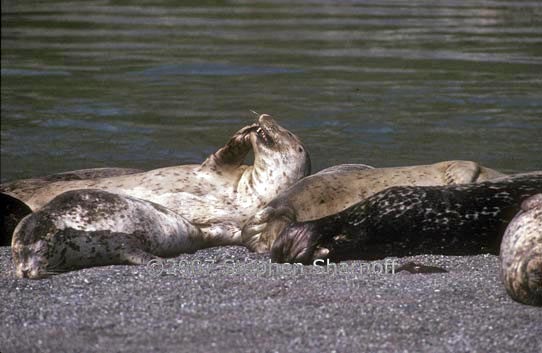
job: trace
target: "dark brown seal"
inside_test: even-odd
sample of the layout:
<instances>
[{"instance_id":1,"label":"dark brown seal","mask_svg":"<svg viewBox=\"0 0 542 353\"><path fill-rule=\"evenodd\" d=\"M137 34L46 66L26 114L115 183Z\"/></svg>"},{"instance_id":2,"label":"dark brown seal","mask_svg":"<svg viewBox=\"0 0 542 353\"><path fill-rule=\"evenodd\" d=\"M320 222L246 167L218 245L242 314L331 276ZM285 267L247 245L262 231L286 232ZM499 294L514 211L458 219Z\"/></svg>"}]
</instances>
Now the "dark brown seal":
<instances>
[{"instance_id":1,"label":"dark brown seal","mask_svg":"<svg viewBox=\"0 0 542 353\"><path fill-rule=\"evenodd\" d=\"M453 160L427 165L422 165L388 168L372 168L365 165L340 165L329 168L318 173L304 178L279 195L252 217L245 226L242 233L243 243L253 251L262 252L269 251L273 242L284 228L294 222L309 221L325 217L339 212L368 198L372 195L389 187L396 186L431 186L461 184L485 181L504 176L504 174L480 165L472 161Z\"/></svg>"},{"instance_id":2,"label":"dark brown seal","mask_svg":"<svg viewBox=\"0 0 542 353\"><path fill-rule=\"evenodd\" d=\"M450 255L460 255L484 253L498 253L502 235L507 225L519 209L520 203L525 199L542 191L542 172L534 172L506 177L486 182L461 185L434 187L393 187L378 193L364 201L334 215L314 221L295 223L284 230L272 246L272 257L274 261L310 263L315 259L327 257L335 261L350 259L372 259L390 256L405 256L430 253Z\"/></svg>"}]
</instances>

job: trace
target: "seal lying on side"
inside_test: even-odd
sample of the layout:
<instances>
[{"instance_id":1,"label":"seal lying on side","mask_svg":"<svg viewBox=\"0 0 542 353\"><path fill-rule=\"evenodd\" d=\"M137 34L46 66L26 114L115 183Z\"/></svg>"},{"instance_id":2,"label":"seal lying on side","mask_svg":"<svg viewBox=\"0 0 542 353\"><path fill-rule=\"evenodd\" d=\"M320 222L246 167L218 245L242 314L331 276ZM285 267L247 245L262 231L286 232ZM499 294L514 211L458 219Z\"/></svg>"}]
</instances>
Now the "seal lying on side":
<instances>
[{"instance_id":1,"label":"seal lying on side","mask_svg":"<svg viewBox=\"0 0 542 353\"><path fill-rule=\"evenodd\" d=\"M258 123L246 127L237 132L226 145L210 156L200 165L183 165L158 169L132 175L90 180L72 181L52 183L36 191L30 198L23 200L33 210L37 210L56 196L66 191L80 189L98 189L150 201L166 207L200 228L205 236L213 239L210 243L214 245L232 245L240 243L241 230L246 220L281 192L303 177L310 173L310 160L309 155L299 138L276 123L269 115L263 114L258 119ZM251 148L254 153L254 164L250 166L242 164Z\"/></svg>"},{"instance_id":2,"label":"seal lying on side","mask_svg":"<svg viewBox=\"0 0 542 353\"><path fill-rule=\"evenodd\" d=\"M282 232L273 245L272 258L278 262L293 262L310 263L315 259L326 257L334 261L349 259L372 259L390 256L405 256L432 253L450 255L462 255L482 253L498 253L501 238L506 226L517 212L521 201L532 195L542 192L542 172L533 172L506 177L487 182L462 185L431 187L410 186L389 188L337 214L313 221L292 224Z\"/></svg>"},{"instance_id":3,"label":"seal lying on side","mask_svg":"<svg viewBox=\"0 0 542 353\"><path fill-rule=\"evenodd\" d=\"M374 169L364 165L343 165L335 166L303 179L278 196L248 221L243 231L243 243L253 251L264 252L270 250L272 243L286 226L292 222L309 221L325 217L341 211L355 204L388 187L414 185L424 186L458 184L485 181L505 175L470 161L446 161L434 164L393 168L380 168Z\"/></svg>"},{"instance_id":4,"label":"seal lying on side","mask_svg":"<svg viewBox=\"0 0 542 353\"><path fill-rule=\"evenodd\" d=\"M86 189L66 192L58 196L39 210L24 218L16 228L12 244L12 255L15 266L16 277L38 279L54 274L85 267L118 264L143 264L158 257L171 257L183 252L192 252L206 245L200 230L182 217L162 206L148 201L100 190Z\"/></svg>"},{"instance_id":5,"label":"seal lying on side","mask_svg":"<svg viewBox=\"0 0 542 353\"><path fill-rule=\"evenodd\" d=\"M533 305L542 306L542 194L537 194L524 201L521 206L521 210L512 221L507 228L502 240L500 252L501 266L501 274L506 289L509 295L515 300L526 304Z\"/></svg>"},{"instance_id":6,"label":"seal lying on side","mask_svg":"<svg viewBox=\"0 0 542 353\"><path fill-rule=\"evenodd\" d=\"M115 176L132 174L141 172L143 170L126 168L96 168L90 169L77 170L55 174L39 178L26 179L0 185L0 246L9 246L11 243L11 237L16 226L23 217L32 212L31 208L22 200L28 199L39 189L54 182L103 178Z\"/></svg>"}]
</instances>

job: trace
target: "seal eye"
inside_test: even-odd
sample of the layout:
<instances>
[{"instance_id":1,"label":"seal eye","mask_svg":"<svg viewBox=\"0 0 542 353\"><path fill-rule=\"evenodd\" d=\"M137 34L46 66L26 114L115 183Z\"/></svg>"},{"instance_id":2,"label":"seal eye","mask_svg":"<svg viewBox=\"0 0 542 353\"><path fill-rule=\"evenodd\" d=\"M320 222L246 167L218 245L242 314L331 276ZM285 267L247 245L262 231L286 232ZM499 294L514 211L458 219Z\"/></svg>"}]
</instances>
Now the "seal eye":
<instances>
[{"instance_id":1,"label":"seal eye","mask_svg":"<svg viewBox=\"0 0 542 353\"><path fill-rule=\"evenodd\" d=\"M304 151L302 147L299 147L298 150L301 154L303 151Z\"/></svg>"}]
</instances>

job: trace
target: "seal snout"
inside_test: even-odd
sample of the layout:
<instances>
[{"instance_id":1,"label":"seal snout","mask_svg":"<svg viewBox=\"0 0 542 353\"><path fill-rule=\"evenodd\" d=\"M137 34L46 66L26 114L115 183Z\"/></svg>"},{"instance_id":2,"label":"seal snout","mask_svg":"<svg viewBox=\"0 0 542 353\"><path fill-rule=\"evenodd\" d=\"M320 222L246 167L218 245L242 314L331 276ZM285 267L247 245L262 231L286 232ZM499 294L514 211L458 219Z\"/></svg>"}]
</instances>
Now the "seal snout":
<instances>
[{"instance_id":1,"label":"seal snout","mask_svg":"<svg viewBox=\"0 0 542 353\"><path fill-rule=\"evenodd\" d=\"M272 126L276 126L278 125L277 123L270 115L266 114L261 114L258 118L258 123L260 126L264 126L268 127Z\"/></svg>"},{"instance_id":2,"label":"seal snout","mask_svg":"<svg viewBox=\"0 0 542 353\"><path fill-rule=\"evenodd\" d=\"M18 278L37 279L46 277L45 272L41 269L43 269L43 262L36 258L36 254L29 254L24 260L17 264L16 269L16 275Z\"/></svg>"},{"instance_id":3,"label":"seal snout","mask_svg":"<svg viewBox=\"0 0 542 353\"><path fill-rule=\"evenodd\" d=\"M32 270L28 268L27 268L17 271L17 277L22 278L26 278L31 279L40 278L39 273L39 271L35 269Z\"/></svg>"}]
</instances>

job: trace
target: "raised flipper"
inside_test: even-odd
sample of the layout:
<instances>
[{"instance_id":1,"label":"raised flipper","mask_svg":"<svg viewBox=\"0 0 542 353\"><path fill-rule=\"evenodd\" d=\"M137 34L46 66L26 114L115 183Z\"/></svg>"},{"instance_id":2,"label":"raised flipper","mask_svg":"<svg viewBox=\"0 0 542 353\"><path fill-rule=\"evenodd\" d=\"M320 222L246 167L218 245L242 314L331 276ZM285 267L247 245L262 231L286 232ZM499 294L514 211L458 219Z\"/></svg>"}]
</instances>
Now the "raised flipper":
<instances>
[{"instance_id":1,"label":"raised flipper","mask_svg":"<svg viewBox=\"0 0 542 353\"><path fill-rule=\"evenodd\" d=\"M254 125L247 126L235 133L227 143L216 152L209 157L202 163L201 168L204 169L208 168L213 171L221 169L225 166L230 166L233 168L240 166L244 161L251 148L251 144L248 137L250 133L258 128L258 124L252 124Z\"/></svg>"}]
</instances>

